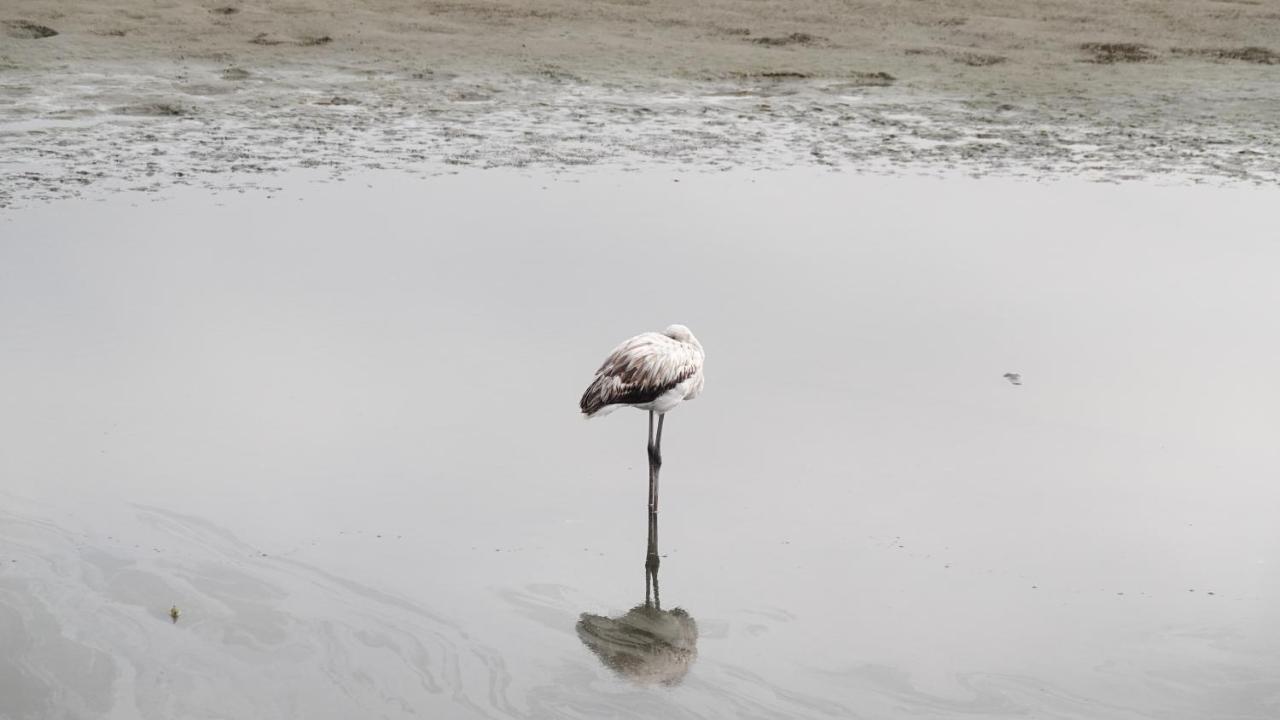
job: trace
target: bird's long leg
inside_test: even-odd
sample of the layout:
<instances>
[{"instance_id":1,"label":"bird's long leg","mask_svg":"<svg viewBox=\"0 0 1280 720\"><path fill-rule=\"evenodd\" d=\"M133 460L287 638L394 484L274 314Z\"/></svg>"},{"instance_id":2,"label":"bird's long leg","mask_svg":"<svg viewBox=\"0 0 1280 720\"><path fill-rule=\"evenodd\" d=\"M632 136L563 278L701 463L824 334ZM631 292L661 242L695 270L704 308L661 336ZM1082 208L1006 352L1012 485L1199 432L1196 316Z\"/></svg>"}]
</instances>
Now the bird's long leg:
<instances>
[{"instance_id":1,"label":"bird's long leg","mask_svg":"<svg viewBox=\"0 0 1280 720\"><path fill-rule=\"evenodd\" d=\"M660 558L658 552L657 525L657 516L652 514L648 518L649 522L646 552L646 567L652 570L656 570L660 563Z\"/></svg>"},{"instance_id":2,"label":"bird's long leg","mask_svg":"<svg viewBox=\"0 0 1280 720\"><path fill-rule=\"evenodd\" d=\"M658 418L657 429L653 445L651 456L652 471L651 512L657 512L658 508L659 482L659 472L662 464L660 444L663 426L665 418L665 413L659 413Z\"/></svg>"},{"instance_id":3,"label":"bird's long leg","mask_svg":"<svg viewBox=\"0 0 1280 720\"><path fill-rule=\"evenodd\" d=\"M649 460L649 485L648 508L650 514L656 510L656 470L654 462L655 453L654 434L654 413L651 409L649 412L649 427L647 448L647 452Z\"/></svg>"},{"instance_id":4,"label":"bird's long leg","mask_svg":"<svg viewBox=\"0 0 1280 720\"><path fill-rule=\"evenodd\" d=\"M648 517L649 523L645 565L646 575L646 606L653 606L657 601L657 577L660 561L657 546L657 517L656 513L650 513Z\"/></svg>"}]
</instances>

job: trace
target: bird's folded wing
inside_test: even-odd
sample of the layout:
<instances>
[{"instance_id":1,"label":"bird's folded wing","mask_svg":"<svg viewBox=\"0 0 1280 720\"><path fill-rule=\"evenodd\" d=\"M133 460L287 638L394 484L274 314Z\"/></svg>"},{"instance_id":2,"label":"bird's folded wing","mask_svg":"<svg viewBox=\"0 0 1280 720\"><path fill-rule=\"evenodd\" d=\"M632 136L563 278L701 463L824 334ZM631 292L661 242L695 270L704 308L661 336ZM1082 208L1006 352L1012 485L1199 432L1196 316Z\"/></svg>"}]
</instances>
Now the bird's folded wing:
<instances>
[{"instance_id":1,"label":"bird's folded wing","mask_svg":"<svg viewBox=\"0 0 1280 720\"><path fill-rule=\"evenodd\" d=\"M629 339L613 350L598 370L595 378L582 397L580 406L584 412L591 413L610 404L633 404L650 402L697 372L700 360L696 348L658 333L646 333Z\"/></svg>"}]
</instances>

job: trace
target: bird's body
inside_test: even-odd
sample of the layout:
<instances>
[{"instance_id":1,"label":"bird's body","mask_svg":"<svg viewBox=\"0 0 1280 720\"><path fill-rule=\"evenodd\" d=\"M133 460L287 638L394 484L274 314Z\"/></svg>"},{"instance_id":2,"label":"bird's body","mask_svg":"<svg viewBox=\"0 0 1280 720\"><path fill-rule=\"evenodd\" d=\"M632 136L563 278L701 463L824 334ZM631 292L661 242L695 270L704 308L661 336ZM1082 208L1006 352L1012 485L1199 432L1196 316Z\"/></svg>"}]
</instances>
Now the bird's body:
<instances>
[{"instance_id":1,"label":"bird's body","mask_svg":"<svg viewBox=\"0 0 1280 720\"><path fill-rule=\"evenodd\" d=\"M588 418L604 415L619 407L630 406L649 412L649 442L647 447L650 464L649 512L656 513L658 501L658 474L661 463L660 444L665 415L683 402L694 398L701 393L704 384L703 369L705 354L701 345L688 329L681 325L672 325L661 333L644 333L626 340L614 349L597 371L595 377L580 399L580 410ZM655 436L654 415L658 415Z\"/></svg>"},{"instance_id":2,"label":"bird's body","mask_svg":"<svg viewBox=\"0 0 1280 720\"><path fill-rule=\"evenodd\" d=\"M701 391L704 383L703 372L704 351L701 345L685 326L673 325L661 333L644 333L628 339L615 348L596 372L596 377L581 397L580 409L588 418L605 415L621 406L630 406L664 415L686 400L694 399Z\"/></svg>"}]
</instances>

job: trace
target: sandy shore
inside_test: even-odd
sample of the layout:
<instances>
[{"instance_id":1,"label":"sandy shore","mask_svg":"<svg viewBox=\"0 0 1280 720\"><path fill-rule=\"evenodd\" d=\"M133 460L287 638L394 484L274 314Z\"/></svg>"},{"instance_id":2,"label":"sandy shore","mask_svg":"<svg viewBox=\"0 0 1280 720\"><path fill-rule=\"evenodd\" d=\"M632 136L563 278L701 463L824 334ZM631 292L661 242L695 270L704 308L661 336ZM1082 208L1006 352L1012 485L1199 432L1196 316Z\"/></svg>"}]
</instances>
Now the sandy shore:
<instances>
[{"instance_id":1,"label":"sandy shore","mask_svg":"<svg viewBox=\"0 0 1280 720\"><path fill-rule=\"evenodd\" d=\"M1280 176L1280 2L1273 0L1116 3L1082 0L1067 2L801 2L725 0L694 5L670 0L373 3L307 2L66 2L11 0L0 14L0 145L5 151L0 199L65 195L94 180L204 182L233 170L254 172L298 165L377 166L437 162L476 165L570 164L648 160L756 166L820 163L861 168L959 166L972 172L1083 173L1107 177L1172 173L1273 182Z\"/></svg>"}]
</instances>

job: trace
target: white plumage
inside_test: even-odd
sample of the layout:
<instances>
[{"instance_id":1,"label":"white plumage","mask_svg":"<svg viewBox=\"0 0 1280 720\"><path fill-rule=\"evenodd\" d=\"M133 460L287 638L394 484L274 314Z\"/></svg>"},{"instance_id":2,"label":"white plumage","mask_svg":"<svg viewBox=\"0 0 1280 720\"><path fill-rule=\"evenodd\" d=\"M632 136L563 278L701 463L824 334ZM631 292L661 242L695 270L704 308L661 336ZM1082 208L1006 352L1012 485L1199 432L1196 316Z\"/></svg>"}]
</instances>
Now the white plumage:
<instances>
[{"instance_id":1,"label":"white plumage","mask_svg":"<svg viewBox=\"0 0 1280 720\"><path fill-rule=\"evenodd\" d=\"M661 333L644 333L628 339L615 348L596 372L596 376L580 400L580 410L589 417L607 414L618 407L626 405L664 415L682 402L695 398L704 387L703 364L705 355L702 346L690 331L682 325L672 325Z\"/></svg>"}]
</instances>

